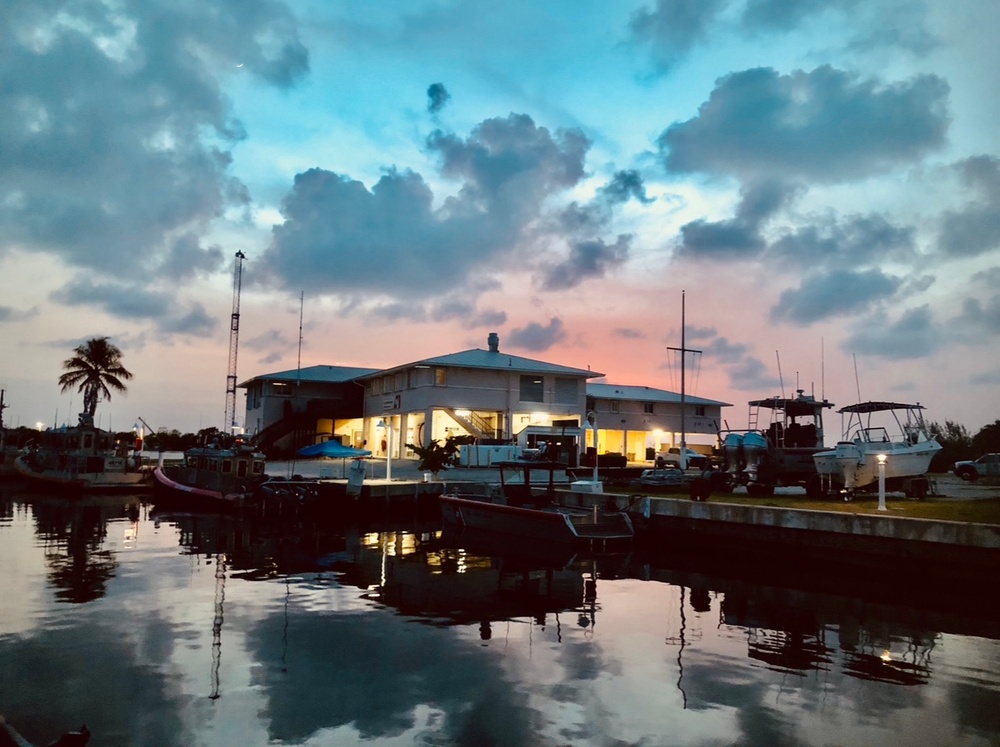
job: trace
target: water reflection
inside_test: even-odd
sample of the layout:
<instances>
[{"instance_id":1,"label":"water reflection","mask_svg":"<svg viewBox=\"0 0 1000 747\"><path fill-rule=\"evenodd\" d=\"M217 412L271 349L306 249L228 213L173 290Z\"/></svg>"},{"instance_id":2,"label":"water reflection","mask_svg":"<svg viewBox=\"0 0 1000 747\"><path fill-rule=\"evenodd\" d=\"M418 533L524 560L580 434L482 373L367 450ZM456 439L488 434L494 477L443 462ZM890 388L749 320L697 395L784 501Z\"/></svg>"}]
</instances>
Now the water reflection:
<instances>
[{"instance_id":1,"label":"water reflection","mask_svg":"<svg viewBox=\"0 0 1000 747\"><path fill-rule=\"evenodd\" d=\"M15 625L0 611L0 700L11 723L38 744L86 721L99 745L371 744L823 744L838 743L989 744L999 733L992 717L1000 688L1000 624L987 608L953 610L893 604L792 584L749 567L643 553L583 556L550 547L498 545L488 537L442 535L434 523L343 525L285 513L238 517L158 513L127 499L74 504L20 494L0 499L0 567L18 567L20 579L0 575L0 590L49 589L28 605L33 614Z\"/></svg>"}]
</instances>

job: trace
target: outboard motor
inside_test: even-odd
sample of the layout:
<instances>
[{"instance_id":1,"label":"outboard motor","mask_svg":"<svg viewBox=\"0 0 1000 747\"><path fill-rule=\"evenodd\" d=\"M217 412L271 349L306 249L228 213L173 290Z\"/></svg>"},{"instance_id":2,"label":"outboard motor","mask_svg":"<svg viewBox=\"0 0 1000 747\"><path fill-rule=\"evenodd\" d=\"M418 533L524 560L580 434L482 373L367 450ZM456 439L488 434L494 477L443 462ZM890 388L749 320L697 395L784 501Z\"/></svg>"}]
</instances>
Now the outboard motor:
<instances>
[{"instance_id":1,"label":"outboard motor","mask_svg":"<svg viewBox=\"0 0 1000 747\"><path fill-rule=\"evenodd\" d=\"M723 440L723 451L726 463L726 473L735 476L739 473L742 465L743 455L743 442L744 438L743 434L737 433L728 433Z\"/></svg>"},{"instance_id":2,"label":"outboard motor","mask_svg":"<svg viewBox=\"0 0 1000 747\"><path fill-rule=\"evenodd\" d=\"M750 482L756 481L760 465L768 451L768 444L765 436L755 431L752 431L745 434L743 438L743 454L745 462L744 473Z\"/></svg>"}]
</instances>

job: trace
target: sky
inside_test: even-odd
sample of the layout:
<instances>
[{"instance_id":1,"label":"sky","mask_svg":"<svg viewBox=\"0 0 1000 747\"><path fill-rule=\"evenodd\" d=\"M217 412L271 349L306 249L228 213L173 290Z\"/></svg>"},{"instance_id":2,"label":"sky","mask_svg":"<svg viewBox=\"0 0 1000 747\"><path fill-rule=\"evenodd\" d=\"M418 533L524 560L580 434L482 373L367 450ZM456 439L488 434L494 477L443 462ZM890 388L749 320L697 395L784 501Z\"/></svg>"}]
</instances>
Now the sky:
<instances>
[{"instance_id":1,"label":"sky","mask_svg":"<svg viewBox=\"0 0 1000 747\"><path fill-rule=\"evenodd\" d=\"M688 394L728 402L726 426L746 426L748 400L803 391L842 406L873 399L923 403L928 420L978 429L1000 418L1000 56L996 44L1000 7L995 0L653 0L482 3L473 0L349 3L318 0L11 0L0 7L0 373L7 426L75 422L83 395L58 389L62 363L87 338L109 336L133 375L128 391L98 405L98 424L128 430L140 417L151 427L191 431L224 424L237 251L243 253L237 379L317 364L384 367L486 345L494 330L504 352L601 372L606 382L679 390L682 346Z\"/></svg>"}]
</instances>

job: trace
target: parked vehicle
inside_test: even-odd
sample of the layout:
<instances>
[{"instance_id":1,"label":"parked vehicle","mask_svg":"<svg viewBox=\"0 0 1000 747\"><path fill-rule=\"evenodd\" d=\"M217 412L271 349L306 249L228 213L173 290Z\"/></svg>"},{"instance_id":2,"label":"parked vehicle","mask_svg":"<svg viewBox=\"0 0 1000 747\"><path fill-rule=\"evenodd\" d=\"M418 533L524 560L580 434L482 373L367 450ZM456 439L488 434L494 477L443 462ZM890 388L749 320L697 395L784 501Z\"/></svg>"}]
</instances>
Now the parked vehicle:
<instances>
[{"instance_id":1,"label":"parked vehicle","mask_svg":"<svg viewBox=\"0 0 1000 747\"><path fill-rule=\"evenodd\" d=\"M955 462L953 471L955 475L966 481L975 481L981 478L1000 478L1000 453L987 453L975 460Z\"/></svg>"},{"instance_id":2,"label":"parked vehicle","mask_svg":"<svg viewBox=\"0 0 1000 747\"><path fill-rule=\"evenodd\" d=\"M656 453L656 464L660 467L672 467L679 468L681 451L679 447L672 447ZM710 457L693 449L685 447L686 467L696 469L704 469L710 461Z\"/></svg>"}]
</instances>

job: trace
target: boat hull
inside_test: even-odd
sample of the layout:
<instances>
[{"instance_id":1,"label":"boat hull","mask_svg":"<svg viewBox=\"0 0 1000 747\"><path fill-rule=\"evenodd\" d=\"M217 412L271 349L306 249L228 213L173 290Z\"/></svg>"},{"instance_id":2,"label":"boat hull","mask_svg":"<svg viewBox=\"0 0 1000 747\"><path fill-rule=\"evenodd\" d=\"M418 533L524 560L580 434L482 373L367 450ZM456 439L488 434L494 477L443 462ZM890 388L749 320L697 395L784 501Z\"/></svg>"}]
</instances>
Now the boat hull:
<instances>
[{"instance_id":1,"label":"boat hull","mask_svg":"<svg viewBox=\"0 0 1000 747\"><path fill-rule=\"evenodd\" d=\"M157 466L153 472L154 488L158 498L171 505L197 509L202 508L215 510L235 508L242 503L245 497L243 493L228 492L187 484L183 480L185 469Z\"/></svg>"},{"instance_id":2,"label":"boat hull","mask_svg":"<svg viewBox=\"0 0 1000 747\"><path fill-rule=\"evenodd\" d=\"M819 475L848 491L861 489L874 485L879 479L879 454L885 454L885 478L887 482L925 475L934 456L942 447L935 441L924 441L916 444L910 444L895 442L878 444L853 442L839 442L834 450L816 453L813 458Z\"/></svg>"},{"instance_id":3,"label":"boat hull","mask_svg":"<svg viewBox=\"0 0 1000 747\"><path fill-rule=\"evenodd\" d=\"M575 514L565 510L526 508L455 496L440 496L440 502L443 522L447 526L459 529L470 529L538 541L571 545L587 545L633 539L634 533L630 518L623 514L616 514L612 517L597 515L596 521L586 512Z\"/></svg>"},{"instance_id":4,"label":"boat hull","mask_svg":"<svg viewBox=\"0 0 1000 747\"><path fill-rule=\"evenodd\" d=\"M125 460L106 460L107 466L112 468L91 472L74 472L63 470L33 467L23 455L14 460L14 470L17 475L43 487L81 492L135 491L149 489L151 485L151 475L147 468L129 469L125 464Z\"/></svg>"}]
</instances>

